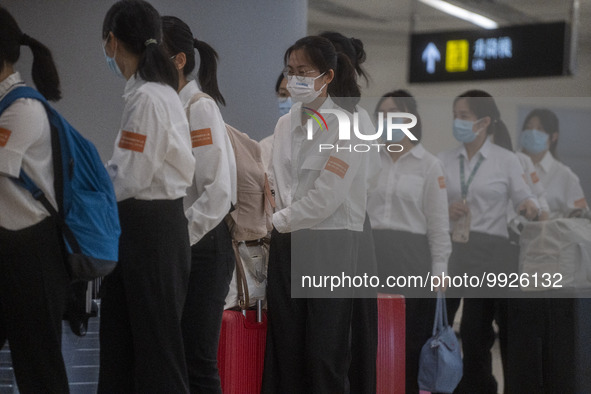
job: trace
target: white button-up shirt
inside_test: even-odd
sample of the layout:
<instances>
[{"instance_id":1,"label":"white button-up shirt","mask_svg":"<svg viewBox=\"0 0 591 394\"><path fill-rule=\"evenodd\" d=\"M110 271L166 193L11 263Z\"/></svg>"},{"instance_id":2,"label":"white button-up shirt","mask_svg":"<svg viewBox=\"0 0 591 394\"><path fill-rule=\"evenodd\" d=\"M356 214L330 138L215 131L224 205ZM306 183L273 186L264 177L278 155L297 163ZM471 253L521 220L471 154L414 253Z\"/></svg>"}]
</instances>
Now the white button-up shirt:
<instances>
[{"instance_id":1,"label":"white button-up shirt","mask_svg":"<svg viewBox=\"0 0 591 394\"><path fill-rule=\"evenodd\" d=\"M185 210L189 225L189 232L191 245L195 244L206 234L218 225L230 210L231 204L236 202L236 164L234 152L226 130L226 126L218 107L214 100L210 98L204 97L193 103L189 109L189 123L192 140L192 148L196 164L193 184L187 190L187 195L184 200ZM196 82L192 80L178 93L186 111L191 100L196 94L202 93Z\"/></svg>"},{"instance_id":2,"label":"white button-up shirt","mask_svg":"<svg viewBox=\"0 0 591 394\"><path fill-rule=\"evenodd\" d=\"M568 215L570 211L576 208L587 208L587 204L585 198L578 176L567 166L555 159L550 152L546 152L543 158L535 167L542 184L546 190L546 196L552 217L563 217Z\"/></svg>"},{"instance_id":3,"label":"white button-up shirt","mask_svg":"<svg viewBox=\"0 0 591 394\"><path fill-rule=\"evenodd\" d=\"M285 233L303 229L327 230L332 229L346 229L354 231L362 231L365 217L366 199L367 172L364 166L368 160L363 156L371 153L350 152L346 148L359 142L351 131L351 141L338 141L339 126L336 116L329 114L323 115L328 127L321 128L313 121L313 139L308 141L306 124L301 124L301 103L296 103L289 113L280 118L275 128L270 173L271 181L275 188L277 209L273 216L273 224L279 232ZM346 111L339 107L328 97L319 109L335 109ZM319 151L319 144L331 144L336 148ZM372 125L362 125L359 129L366 129ZM347 112L352 123L353 116Z\"/></svg>"},{"instance_id":4,"label":"white button-up shirt","mask_svg":"<svg viewBox=\"0 0 591 394\"><path fill-rule=\"evenodd\" d=\"M369 193L367 210L370 218L372 228L379 230L395 230L427 235L432 258L432 275L438 275L447 270L448 259L451 252L451 242L449 232L449 219L447 195L444 172L441 162L433 155L426 151L421 144L417 144L409 151L400 156L395 163L385 149L380 155L382 166L378 186Z\"/></svg>"},{"instance_id":5,"label":"white button-up shirt","mask_svg":"<svg viewBox=\"0 0 591 394\"><path fill-rule=\"evenodd\" d=\"M496 236L508 238L507 225L507 208L510 200L512 202L513 208L517 210L521 203L530 198L535 201L534 196L525 182L522 167L516 155L512 152L496 145L487 139L478 152L469 160L463 143L457 148L443 152L438 155L443 164L446 175L448 198L449 204L462 200L460 176L460 157L464 156L464 163L465 181L467 182L480 157L484 158L469 187L466 200L470 210L471 216L470 230Z\"/></svg>"},{"instance_id":6,"label":"white button-up shirt","mask_svg":"<svg viewBox=\"0 0 591 394\"><path fill-rule=\"evenodd\" d=\"M54 179L50 129L48 117L42 103L33 99L18 99L9 107L5 109L0 117L0 227L10 230L19 230L37 224L49 215L46 209L37 201L33 198L30 192L13 182L10 177L19 178L21 167L45 194L53 206L57 208L53 183ZM0 83L0 99L17 86L24 86L20 75L17 71L9 76Z\"/></svg>"},{"instance_id":7,"label":"white button-up shirt","mask_svg":"<svg viewBox=\"0 0 591 394\"><path fill-rule=\"evenodd\" d=\"M529 187L532 192L536 197L539 204L540 209L544 211L549 212L549 208L548 203L546 199L546 191L538 175L535 167L530 157L525 154L521 152L515 152L522 166L524 173L524 178Z\"/></svg>"},{"instance_id":8,"label":"white button-up shirt","mask_svg":"<svg viewBox=\"0 0 591 394\"><path fill-rule=\"evenodd\" d=\"M121 201L131 198L142 200L174 200L185 196L187 187L191 185L195 167L195 160L191 151L191 139L186 115L178 95L170 86L164 84L144 81L138 75L134 75L127 81L123 97L125 102L120 129L116 139L112 158L107 162L107 169L112 179L117 200Z\"/></svg>"}]
</instances>

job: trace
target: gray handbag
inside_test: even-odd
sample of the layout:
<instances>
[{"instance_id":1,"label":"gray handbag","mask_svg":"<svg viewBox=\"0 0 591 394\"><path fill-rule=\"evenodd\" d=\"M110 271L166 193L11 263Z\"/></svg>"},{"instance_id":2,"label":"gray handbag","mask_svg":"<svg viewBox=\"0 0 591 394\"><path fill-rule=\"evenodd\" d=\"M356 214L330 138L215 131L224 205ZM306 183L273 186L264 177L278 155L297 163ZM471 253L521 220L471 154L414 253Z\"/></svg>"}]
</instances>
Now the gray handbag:
<instances>
[{"instance_id":1,"label":"gray handbag","mask_svg":"<svg viewBox=\"0 0 591 394\"><path fill-rule=\"evenodd\" d=\"M463 375L463 365L462 358L458 341L452 327L448 323L445 298L444 292L440 291L437 294L437 303L432 335L422 348L420 355L419 365L418 384L420 389L431 392L444 393L452 393L459 383Z\"/></svg>"}]
</instances>

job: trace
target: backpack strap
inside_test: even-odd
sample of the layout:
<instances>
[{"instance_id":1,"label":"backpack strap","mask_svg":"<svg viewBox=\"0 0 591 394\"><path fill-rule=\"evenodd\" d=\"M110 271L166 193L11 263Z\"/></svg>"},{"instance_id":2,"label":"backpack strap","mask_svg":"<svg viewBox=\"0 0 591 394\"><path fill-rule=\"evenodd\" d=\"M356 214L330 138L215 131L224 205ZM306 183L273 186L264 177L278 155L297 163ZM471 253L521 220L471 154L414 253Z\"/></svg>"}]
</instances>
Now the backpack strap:
<instances>
[{"instance_id":1,"label":"backpack strap","mask_svg":"<svg viewBox=\"0 0 591 394\"><path fill-rule=\"evenodd\" d=\"M233 247L235 255L236 265L237 293L239 306L242 311L246 311L250 305L250 299L248 285L244 268L238 247L238 241L232 240Z\"/></svg>"},{"instance_id":2,"label":"backpack strap","mask_svg":"<svg viewBox=\"0 0 591 394\"><path fill-rule=\"evenodd\" d=\"M190 118L190 108L191 106L202 98L209 98L213 100L208 94L202 92L198 92L200 93L197 93L189 100L188 105L186 111L187 117Z\"/></svg>"},{"instance_id":3,"label":"backpack strap","mask_svg":"<svg viewBox=\"0 0 591 394\"><path fill-rule=\"evenodd\" d=\"M272 212L275 212L276 208L276 204L273 193L270 188L270 187L267 175L265 171L264 190L267 202L269 203L272 209Z\"/></svg>"}]
</instances>

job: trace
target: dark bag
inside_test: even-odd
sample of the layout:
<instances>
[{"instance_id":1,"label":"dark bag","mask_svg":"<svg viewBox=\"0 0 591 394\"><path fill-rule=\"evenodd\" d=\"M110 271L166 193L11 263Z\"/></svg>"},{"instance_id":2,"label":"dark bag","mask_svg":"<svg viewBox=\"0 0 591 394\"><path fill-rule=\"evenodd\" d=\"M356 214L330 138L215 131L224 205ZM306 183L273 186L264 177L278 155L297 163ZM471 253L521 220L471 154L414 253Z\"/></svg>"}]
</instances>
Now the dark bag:
<instances>
[{"instance_id":1,"label":"dark bag","mask_svg":"<svg viewBox=\"0 0 591 394\"><path fill-rule=\"evenodd\" d=\"M432 336L425 344L420 352L418 383L420 389L431 392L446 393L452 393L460 382L463 374L463 364L459 344L454 331L448 323L446 307L445 296L440 290L437 294L437 303L435 317L433 327Z\"/></svg>"}]
</instances>

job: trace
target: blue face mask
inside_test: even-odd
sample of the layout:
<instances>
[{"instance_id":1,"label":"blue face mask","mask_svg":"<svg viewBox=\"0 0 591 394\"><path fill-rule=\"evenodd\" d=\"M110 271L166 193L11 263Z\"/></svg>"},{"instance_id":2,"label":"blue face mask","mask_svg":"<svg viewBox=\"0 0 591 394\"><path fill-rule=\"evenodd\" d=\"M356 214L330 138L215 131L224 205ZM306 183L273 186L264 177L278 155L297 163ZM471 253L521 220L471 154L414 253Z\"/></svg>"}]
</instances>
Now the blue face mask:
<instances>
[{"instance_id":1,"label":"blue face mask","mask_svg":"<svg viewBox=\"0 0 591 394\"><path fill-rule=\"evenodd\" d=\"M383 126L382 135L385 141L395 143L399 143L404 139L406 135L401 129L397 128L392 129L391 138L388 138L388 134L387 132L388 128L388 124L387 119L383 119ZM402 118L392 118L392 124L397 125L406 123L406 119Z\"/></svg>"},{"instance_id":2,"label":"blue face mask","mask_svg":"<svg viewBox=\"0 0 591 394\"><path fill-rule=\"evenodd\" d=\"M114 56L113 58L109 57L106 53L105 46L103 46L103 50L109 69L116 75L121 78L125 78L116 62Z\"/></svg>"},{"instance_id":3,"label":"blue face mask","mask_svg":"<svg viewBox=\"0 0 591 394\"><path fill-rule=\"evenodd\" d=\"M291 97L286 97L288 98L278 98L278 101L279 113L281 117L289 112L292 106L292 102Z\"/></svg>"},{"instance_id":4,"label":"blue face mask","mask_svg":"<svg viewBox=\"0 0 591 394\"><path fill-rule=\"evenodd\" d=\"M529 153L533 154L537 154L542 152L548 149L548 143L549 135L545 132L534 129L529 129L524 131L520 134L519 141L521 146Z\"/></svg>"},{"instance_id":5,"label":"blue face mask","mask_svg":"<svg viewBox=\"0 0 591 394\"><path fill-rule=\"evenodd\" d=\"M474 141L481 130L476 131L478 132L472 132L474 124L479 121L472 121L459 119L455 118L453 126L453 134L455 139L460 142L465 143L469 143Z\"/></svg>"}]
</instances>

